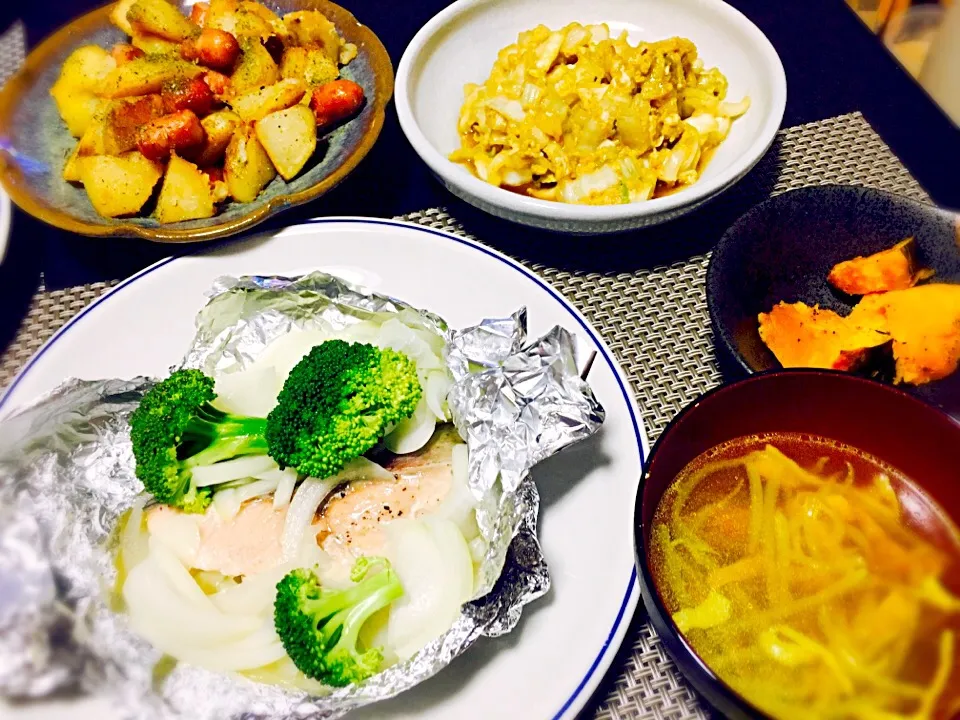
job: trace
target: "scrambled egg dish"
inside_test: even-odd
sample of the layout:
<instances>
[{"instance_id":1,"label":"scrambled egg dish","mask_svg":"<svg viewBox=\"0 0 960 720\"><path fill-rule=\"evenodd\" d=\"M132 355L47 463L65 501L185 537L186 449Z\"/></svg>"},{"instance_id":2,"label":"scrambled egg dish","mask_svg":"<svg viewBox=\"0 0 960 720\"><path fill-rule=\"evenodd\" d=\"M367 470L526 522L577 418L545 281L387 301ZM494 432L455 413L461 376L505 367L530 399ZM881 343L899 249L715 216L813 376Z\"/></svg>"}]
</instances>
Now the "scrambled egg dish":
<instances>
[{"instance_id":1,"label":"scrambled egg dish","mask_svg":"<svg viewBox=\"0 0 960 720\"><path fill-rule=\"evenodd\" d=\"M607 25L583 26L575 22L556 32L542 25L519 35L518 42L501 50L488 80L483 85L467 84L458 127L462 145L449 158L464 165L486 182L542 199L585 204L610 204L636 202L696 182L709 151L727 136L732 120L748 110L749 98L736 103L726 102L727 80L718 69L704 69L693 42L679 37L631 46L625 33L612 39Z\"/></svg>"}]
</instances>

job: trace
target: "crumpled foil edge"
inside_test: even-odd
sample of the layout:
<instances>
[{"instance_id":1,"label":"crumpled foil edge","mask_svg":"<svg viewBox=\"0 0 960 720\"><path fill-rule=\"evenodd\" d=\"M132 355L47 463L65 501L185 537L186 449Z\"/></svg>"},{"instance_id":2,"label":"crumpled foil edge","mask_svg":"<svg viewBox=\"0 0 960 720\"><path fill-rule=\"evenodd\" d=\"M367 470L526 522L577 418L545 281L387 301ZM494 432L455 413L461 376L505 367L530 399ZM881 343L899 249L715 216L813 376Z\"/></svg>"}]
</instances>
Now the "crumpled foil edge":
<instances>
[{"instance_id":1,"label":"crumpled foil edge","mask_svg":"<svg viewBox=\"0 0 960 720\"><path fill-rule=\"evenodd\" d=\"M218 278L197 318L197 333L181 364L215 374L246 366L268 343L296 327L307 328L321 323L337 329L362 320L397 317L409 325L440 334L445 340L444 358L455 383L448 400L455 425L469 447L469 483L478 500L477 521L489 545L479 573L477 598L465 605L451 629L411 658L358 685L314 696L178 663L157 682L161 653L129 630L123 615L112 612L104 598L117 573L106 545L122 514L142 491L135 478L126 421L141 395L153 384L150 379L88 381L70 380L5 422L0 444L0 694L19 698L42 697L66 689L94 692L107 688L120 697L125 718L336 718L357 707L397 695L437 673L482 636L501 636L516 627L525 606L550 590L549 571L536 535L540 496L528 473L536 463L597 431L605 418L603 409L579 374L573 336L559 326L532 342L527 337L526 310L453 331L440 317L319 272L299 277L259 276ZM7 589L5 579L14 578L15 589Z\"/></svg>"}]
</instances>

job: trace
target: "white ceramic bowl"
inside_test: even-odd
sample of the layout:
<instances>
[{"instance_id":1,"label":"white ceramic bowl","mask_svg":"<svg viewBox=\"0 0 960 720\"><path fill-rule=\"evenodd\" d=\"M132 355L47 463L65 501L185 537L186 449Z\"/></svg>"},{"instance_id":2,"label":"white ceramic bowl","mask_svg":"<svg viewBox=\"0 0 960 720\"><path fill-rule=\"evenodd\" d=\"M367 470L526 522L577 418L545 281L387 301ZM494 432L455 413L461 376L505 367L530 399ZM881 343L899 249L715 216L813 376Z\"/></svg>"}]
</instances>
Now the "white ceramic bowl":
<instances>
[{"instance_id":1,"label":"white ceramic bowl","mask_svg":"<svg viewBox=\"0 0 960 720\"><path fill-rule=\"evenodd\" d=\"M12 208L9 196L0 188L0 264L2 264L6 254L9 242L12 219Z\"/></svg>"},{"instance_id":2,"label":"white ceramic bowl","mask_svg":"<svg viewBox=\"0 0 960 720\"><path fill-rule=\"evenodd\" d=\"M755 25L723 0L479 0L459 0L431 19L415 36L402 57L397 73L395 97L401 127L418 154L453 194L491 214L520 223L565 233L586 234L617 232L660 223L690 211L738 181L759 161L771 145L782 120L786 97L786 81L783 66L773 46ZM519 33L544 23L554 30L574 21L584 24L606 22L614 33L627 29L631 43L681 36L694 41L706 66L717 66L729 80L728 100L736 101L746 94L752 99L749 111L734 122L728 138L721 144L697 183L678 192L645 202L606 206L589 206L539 200L489 185L446 158L459 144L457 124L465 83L484 83L500 49L515 42Z\"/></svg>"}]
</instances>

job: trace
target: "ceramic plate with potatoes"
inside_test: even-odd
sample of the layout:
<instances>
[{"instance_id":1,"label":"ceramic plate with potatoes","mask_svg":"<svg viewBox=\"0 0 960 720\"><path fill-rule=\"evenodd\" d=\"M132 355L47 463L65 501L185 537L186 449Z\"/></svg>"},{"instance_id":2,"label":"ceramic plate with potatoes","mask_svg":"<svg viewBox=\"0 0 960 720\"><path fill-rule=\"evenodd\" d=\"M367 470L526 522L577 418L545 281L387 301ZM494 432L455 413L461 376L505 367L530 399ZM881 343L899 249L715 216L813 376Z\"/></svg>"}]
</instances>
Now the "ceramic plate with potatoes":
<instances>
[{"instance_id":1,"label":"ceramic plate with potatoes","mask_svg":"<svg viewBox=\"0 0 960 720\"><path fill-rule=\"evenodd\" d=\"M18 206L50 224L82 234L132 236L171 242L206 240L238 232L278 211L319 196L346 176L372 147L383 124L384 106L392 94L393 74L389 59L377 37L344 9L323 0L214 0L189 3L164 0L123 0L86 14L38 45L0 97L0 179Z\"/></svg>"}]
</instances>

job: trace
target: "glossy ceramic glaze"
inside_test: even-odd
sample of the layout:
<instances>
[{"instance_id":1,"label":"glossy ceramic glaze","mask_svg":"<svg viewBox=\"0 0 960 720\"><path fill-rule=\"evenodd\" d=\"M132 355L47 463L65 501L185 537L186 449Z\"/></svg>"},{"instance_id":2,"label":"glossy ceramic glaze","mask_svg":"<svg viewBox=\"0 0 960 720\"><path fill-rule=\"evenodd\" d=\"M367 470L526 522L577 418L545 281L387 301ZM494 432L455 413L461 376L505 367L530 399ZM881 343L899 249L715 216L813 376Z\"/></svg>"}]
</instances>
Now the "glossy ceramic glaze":
<instances>
[{"instance_id":1,"label":"glossy ceramic glaze","mask_svg":"<svg viewBox=\"0 0 960 720\"><path fill-rule=\"evenodd\" d=\"M960 283L960 225L956 214L900 196L871 189L846 186L822 186L795 190L765 201L744 215L724 235L711 256L707 277L707 299L720 357L733 359L742 371L753 372L777 368L779 364L759 338L757 313L767 312L778 302L805 302L847 314L859 298L852 298L832 289L826 278L831 268L838 262L884 250L910 235L915 237L919 263L936 271L932 282ZM917 387L903 386L908 391L960 417L960 371L940 381Z\"/></svg>"},{"instance_id":2,"label":"glossy ceramic glaze","mask_svg":"<svg viewBox=\"0 0 960 720\"><path fill-rule=\"evenodd\" d=\"M665 490L688 463L707 450L723 442L751 434L778 432L808 433L826 437L859 448L892 465L914 481L955 521L960 521L960 485L957 481L956 449L960 446L960 423L909 394L875 381L833 371L784 370L759 374L712 391L694 401L668 425L649 456L635 505L635 544L644 606L668 651L688 679L723 716L734 718L759 717L757 712L716 677L687 644L669 616L653 577L647 555L654 512Z\"/></svg>"},{"instance_id":3,"label":"glossy ceramic glaze","mask_svg":"<svg viewBox=\"0 0 960 720\"><path fill-rule=\"evenodd\" d=\"M82 186L64 181L61 176L63 163L77 141L68 132L49 93L64 60L75 48L92 43L107 48L127 37L109 21L110 5L94 10L57 31L32 51L19 73L9 80L0 96L0 181L18 206L46 223L84 235L140 237L163 242L195 242L233 234L257 224L275 213L321 196L346 177L366 155L379 135L393 87L393 70L388 54L375 34L346 10L326 0L265 0L264 4L280 13L317 8L333 21L342 37L358 46L358 56L342 70L342 75L362 85L368 102L360 114L318 141L318 154L307 171L288 182L277 176L254 202L246 203L228 202L216 217L162 225L152 218L109 219L96 214ZM189 13L190 0L176 0Z\"/></svg>"},{"instance_id":4,"label":"glossy ceramic glaze","mask_svg":"<svg viewBox=\"0 0 960 720\"><path fill-rule=\"evenodd\" d=\"M538 0L459 0L429 21L411 41L398 66L396 103L401 126L417 153L451 192L486 212L513 221L560 232L582 234L616 232L656 224L684 214L733 185L756 164L770 146L782 120L786 96L786 79L778 54L760 30L735 9L721 0L554 0L548 4ZM606 22L614 33L626 30L632 44L680 35L694 41L707 67L717 66L729 78L729 99L736 101L748 94L752 108L737 121L696 184L668 196L641 203L607 206L586 206L539 200L481 182L462 166L446 159L459 145L457 125L465 83L482 83L489 75L499 49L516 42L519 33L543 23L556 29L575 21L584 24Z\"/></svg>"}]
</instances>

